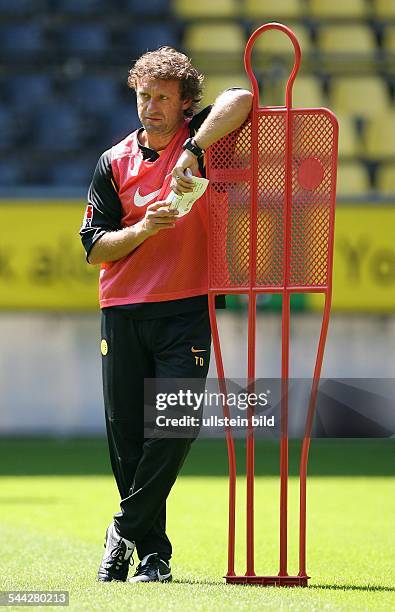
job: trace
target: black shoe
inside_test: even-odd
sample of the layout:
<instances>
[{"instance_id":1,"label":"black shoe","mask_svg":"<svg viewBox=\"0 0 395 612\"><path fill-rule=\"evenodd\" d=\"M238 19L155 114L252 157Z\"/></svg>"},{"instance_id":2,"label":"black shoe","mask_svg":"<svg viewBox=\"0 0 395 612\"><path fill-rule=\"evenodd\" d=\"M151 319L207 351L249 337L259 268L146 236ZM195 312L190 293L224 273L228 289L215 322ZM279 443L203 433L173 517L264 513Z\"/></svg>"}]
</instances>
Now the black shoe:
<instances>
[{"instance_id":1,"label":"black shoe","mask_svg":"<svg viewBox=\"0 0 395 612\"><path fill-rule=\"evenodd\" d=\"M113 523L111 523L106 532L105 551L101 564L99 568L97 581L126 581L128 575L129 565L133 551L135 547L135 543L121 537L117 532Z\"/></svg>"},{"instance_id":2,"label":"black shoe","mask_svg":"<svg viewBox=\"0 0 395 612\"><path fill-rule=\"evenodd\" d=\"M136 571L133 577L128 581L134 583L139 582L170 582L172 578L170 565L159 557L158 553L152 553L145 556L141 562L137 567Z\"/></svg>"}]
</instances>

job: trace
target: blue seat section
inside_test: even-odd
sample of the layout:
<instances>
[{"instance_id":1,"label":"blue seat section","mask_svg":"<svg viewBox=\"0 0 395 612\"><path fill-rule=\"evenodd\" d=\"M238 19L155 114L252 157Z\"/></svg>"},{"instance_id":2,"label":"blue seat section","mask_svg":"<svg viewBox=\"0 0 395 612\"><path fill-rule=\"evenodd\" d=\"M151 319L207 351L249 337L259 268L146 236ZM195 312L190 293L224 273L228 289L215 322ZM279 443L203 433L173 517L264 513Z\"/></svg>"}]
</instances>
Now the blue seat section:
<instances>
[{"instance_id":1,"label":"blue seat section","mask_svg":"<svg viewBox=\"0 0 395 612\"><path fill-rule=\"evenodd\" d=\"M25 74L23 75L11 75L8 79L5 85L5 93L13 107L19 110L27 110L35 106L47 104L51 99L53 95L52 78L46 74Z\"/></svg>"},{"instance_id":2,"label":"blue seat section","mask_svg":"<svg viewBox=\"0 0 395 612\"><path fill-rule=\"evenodd\" d=\"M36 185L47 185L49 181L48 170L55 161L52 154L49 160L46 156L41 155L37 156L33 153L32 158L23 160L25 183ZM65 180L65 185L67 185Z\"/></svg>"},{"instance_id":3,"label":"blue seat section","mask_svg":"<svg viewBox=\"0 0 395 612\"><path fill-rule=\"evenodd\" d=\"M22 185L24 177L23 168L19 160L0 160L0 187L6 187L17 186Z\"/></svg>"},{"instance_id":4,"label":"blue seat section","mask_svg":"<svg viewBox=\"0 0 395 612\"><path fill-rule=\"evenodd\" d=\"M9 106L0 106L0 150L6 150L15 145L16 145L18 136L18 128L15 115Z\"/></svg>"},{"instance_id":5,"label":"blue seat section","mask_svg":"<svg viewBox=\"0 0 395 612\"><path fill-rule=\"evenodd\" d=\"M95 110L109 110L115 112L119 101L119 83L117 79L112 76L101 75L103 76L87 76L81 77L70 82L67 88L69 98L71 102L76 104L82 109L88 112L93 108Z\"/></svg>"},{"instance_id":6,"label":"blue seat section","mask_svg":"<svg viewBox=\"0 0 395 612\"><path fill-rule=\"evenodd\" d=\"M132 28L126 33L126 41L135 52L138 55L148 50L154 50L161 46L165 45L175 47L179 47L179 38L177 29L173 24L159 23L145 23L143 22L137 25L135 23Z\"/></svg>"},{"instance_id":7,"label":"blue seat section","mask_svg":"<svg viewBox=\"0 0 395 612\"><path fill-rule=\"evenodd\" d=\"M103 142L106 142L108 147L115 144L127 136L131 132L141 126L137 113L132 100L130 104L125 104L117 108L107 119L108 126L107 130L103 135Z\"/></svg>"},{"instance_id":8,"label":"blue seat section","mask_svg":"<svg viewBox=\"0 0 395 612\"><path fill-rule=\"evenodd\" d=\"M13 15L17 16L26 13L36 12L48 9L48 0L0 0L0 15Z\"/></svg>"},{"instance_id":9,"label":"blue seat section","mask_svg":"<svg viewBox=\"0 0 395 612\"><path fill-rule=\"evenodd\" d=\"M93 175L94 165L91 160L81 159L77 159L75 160L61 160L57 161L49 168L48 177L51 184L59 186L67 184L78 187L84 187L87 191Z\"/></svg>"},{"instance_id":10,"label":"blue seat section","mask_svg":"<svg viewBox=\"0 0 395 612\"><path fill-rule=\"evenodd\" d=\"M103 55L107 52L109 44L109 35L106 26L102 24L81 24L65 27L59 34L59 43L67 52L88 53L103 53Z\"/></svg>"},{"instance_id":11,"label":"blue seat section","mask_svg":"<svg viewBox=\"0 0 395 612\"><path fill-rule=\"evenodd\" d=\"M124 0L124 6L126 10L130 11L134 15L154 17L166 15L169 13L170 4L170 0Z\"/></svg>"},{"instance_id":12,"label":"blue seat section","mask_svg":"<svg viewBox=\"0 0 395 612\"><path fill-rule=\"evenodd\" d=\"M34 124L35 132L34 139L36 148L45 152L66 152L80 150L84 143L86 136L86 130L79 114L72 106L61 102L54 102L37 111L35 115Z\"/></svg>"},{"instance_id":13,"label":"blue seat section","mask_svg":"<svg viewBox=\"0 0 395 612\"><path fill-rule=\"evenodd\" d=\"M104 12L108 9L112 9L113 2L109 2L108 0L54 0L53 6L56 11L60 13L71 14L88 14L98 12Z\"/></svg>"},{"instance_id":14,"label":"blue seat section","mask_svg":"<svg viewBox=\"0 0 395 612\"><path fill-rule=\"evenodd\" d=\"M0 29L0 48L5 52L13 53L11 55L22 56L45 50L46 44L44 33L41 24L32 22L34 23L12 24L6 26L2 25Z\"/></svg>"}]
</instances>

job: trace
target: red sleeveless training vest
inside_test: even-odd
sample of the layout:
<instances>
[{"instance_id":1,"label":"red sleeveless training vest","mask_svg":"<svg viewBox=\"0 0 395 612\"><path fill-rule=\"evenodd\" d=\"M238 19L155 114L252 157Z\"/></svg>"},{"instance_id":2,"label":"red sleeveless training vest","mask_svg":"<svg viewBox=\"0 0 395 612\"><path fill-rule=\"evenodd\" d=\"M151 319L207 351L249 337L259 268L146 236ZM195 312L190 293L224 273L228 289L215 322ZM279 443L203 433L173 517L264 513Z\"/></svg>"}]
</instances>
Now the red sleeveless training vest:
<instances>
[{"instance_id":1,"label":"red sleeveless training vest","mask_svg":"<svg viewBox=\"0 0 395 612\"><path fill-rule=\"evenodd\" d=\"M189 213L176 221L176 228L163 230L150 237L128 255L118 261L102 264L100 274L99 295L101 307L147 302L157 302L197 296L207 293L207 202L205 193L193 206ZM165 200L170 191L171 172L182 151L182 144L190 135L187 121L175 135L156 161L150 162L144 160L138 145L137 130L111 149L111 159L113 176L116 183L123 210L122 227L134 225L144 217L147 206L159 200Z\"/></svg>"}]
</instances>

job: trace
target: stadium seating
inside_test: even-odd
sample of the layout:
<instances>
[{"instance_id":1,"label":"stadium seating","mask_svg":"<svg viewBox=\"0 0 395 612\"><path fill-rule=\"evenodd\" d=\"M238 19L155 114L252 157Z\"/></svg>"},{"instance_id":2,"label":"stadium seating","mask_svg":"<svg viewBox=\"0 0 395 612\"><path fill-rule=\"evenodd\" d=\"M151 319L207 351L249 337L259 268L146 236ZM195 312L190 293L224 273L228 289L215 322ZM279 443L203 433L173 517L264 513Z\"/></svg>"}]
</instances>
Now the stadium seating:
<instances>
[{"instance_id":1,"label":"stadium seating","mask_svg":"<svg viewBox=\"0 0 395 612\"><path fill-rule=\"evenodd\" d=\"M347 162L339 163L337 181L337 194L340 196L362 196L369 192L371 188L368 174L366 168L361 163L355 162L345 163Z\"/></svg>"},{"instance_id":2,"label":"stadium seating","mask_svg":"<svg viewBox=\"0 0 395 612\"><path fill-rule=\"evenodd\" d=\"M222 17L235 17L238 15L240 7L240 2L237 0L200 0L197 2L192 2L189 0L173 0L173 4L172 4L174 12L183 18L191 19L194 18Z\"/></svg>"},{"instance_id":3,"label":"stadium seating","mask_svg":"<svg viewBox=\"0 0 395 612\"><path fill-rule=\"evenodd\" d=\"M104 147L107 148L123 139L132 131L141 125L134 105L131 99L130 104L125 104L117 107L116 111L106 116L107 125L103 126L103 136L105 144Z\"/></svg>"},{"instance_id":4,"label":"stadium seating","mask_svg":"<svg viewBox=\"0 0 395 612\"><path fill-rule=\"evenodd\" d=\"M380 192L385 195L395 195L395 163L393 162L390 164L385 164L380 167L378 173L377 182L377 186Z\"/></svg>"},{"instance_id":5,"label":"stadium seating","mask_svg":"<svg viewBox=\"0 0 395 612\"><path fill-rule=\"evenodd\" d=\"M264 18L270 21L279 21L284 18L289 19L303 17L304 11L304 4L303 0L276 0L274 7L272 2L262 2L262 0L244 0L243 5L243 12L245 17L254 19L259 18Z\"/></svg>"},{"instance_id":6,"label":"stadium seating","mask_svg":"<svg viewBox=\"0 0 395 612\"><path fill-rule=\"evenodd\" d=\"M126 30L125 37L127 48L133 50L134 57L136 58L142 53L148 50L153 50L164 45L175 47L179 47L179 38L177 28L172 23L150 22L142 22L133 25Z\"/></svg>"},{"instance_id":7,"label":"stadium seating","mask_svg":"<svg viewBox=\"0 0 395 612\"><path fill-rule=\"evenodd\" d=\"M81 159L74 159L72 160L64 161L54 164L49 170L48 175L49 181L51 184L60 186L65 184L65 180L67 180L68 184L78 187L82 187L86 190L92 178L94 167L91 160Z\"/></svg>"},{"instance_id":8,"label":"stadium seating","mask_svg":"<svg viewBox=\"0 0 395 612\"><path fill-rule=\"evenodd\" d=\"M56 186L72 182L81 186L90 179L92 168L100 153L139 125L132 97L126 86L127 71L132 61L145 51L167 44L189 53L194 63L206 76L203 105L212 103L219 93L230 86L251 87L243 68L243 54L248 34L266 21L280 21L292 27L302 47L302 69L293 86L293 105L301 107L329 106L339 118L339 154L343 162L339 174L339 191L342 195L371 194L369 179L377 176L378 186L387 194L395 189L393 180L395 155L395 90L394 65L395 41L395 0L201 0L194 3L189 0L0 0L0 50L2 61L0 80L0 149L10 161L0 163L0 185L48 183ZM253 67L259 82L264 85L260 104L284 104L284 86L293 60L292 45L287 37L278 32L268 32L258 39L254 48ZM18 156L22 142L25 157Z\"/></svg>"},{"instance_id":9,"label":"stadium seating","mask_svg":"<svg viewBox=\"0 0 395 612\"><path fill-rule=\"evenodd\" d=\"M35 142L40 149L49 152L61 152L78 151L84 146L86 131L80 116L78 112L70 105L63 102L54 102L38 110L35 114L34 126L36 131L35 136Z\"/></svg>"},{"instance_id":10,"label":"stadium seating","mask_svg":"<svg viewBox=\"0 0 395 612\"><path fill-rule=\"evenodd\" d=\"M48 0L0 0L0 15L11 15L13 16L24 15L35 12L36 13L39 11L43 11L47 9L49 4Z\"/></svg>"},{"instance_id":11,"label":"stadium seating","mask_svg":"<svg viewBox=\"0 0 395 612\"><path fill-rule=\"evenodd\" d=\"M71 103L76 105L82 110L88 111L90 109L93 101L95 111L107 110L111 112L115 111L119 103L119 81L112 76L104 75L98 76L84 76L73 80L68 83L67 92Z\"/></svg>"},{"instance_id":12,"label":"stadium seating","mask_svg":"<svg viewBox=\"0 0 395 612\"><path fill-rule=\"evenodd\" d=\"M395 52L395 24L391 26L389 25L387 26L384 31L383 44L385 49L393 53Z\"/></svg>"},{"instance_id":13,"label":"stadium seating","mask_svg":"<svg viewBox=\"0 0 395 612\"><path fill-rule=\"evenodd\" d=\"M226 74L229 73L239 73L243 68L243 57L246 39L246 32L242 26L235 22L198 22L194 21L185 28L183 43L183 47L186 53L192 57L195 63L203 72L216 74L222 71Z\"/></svg>"},{"instance_id":14,"label":"stadium seating","mask_svg":"<svg viewBox=\"0 0 395 612\"><path fill-rule=\"evenodd\" d=\"M390 158L395 159L395 109L386 113L380 113L371 118L366 127L365 134L365 151L367 156L375 159Z\"/></svg>"},{"instance_id":15,"label":"stadium seating","mask_svg":"<svg viewBox=\"0 0 395 612\"><path fill-rule=\"evenodd\" d=\"M204 82L202 107L213 103L218 95L226 89L232 87L242 87L251 90L251 84L249 79L244 72L240 74L232 75L225 75L221 74L217 75L211 74Z\"/></svg>"},{"instance_id":16,"label":"stadium seating","mask_svg":"<svg viewBox=\"0 0 395 612\"><path fill-rule=\"evenodd\" d=\"M121 1L121 10L130 12L132 15L141 16L153 17L157 18L161 16L168 16L170 8L170 0L125 0Z\"/></svg>"},{"instance_id":17,"label":"stadium seating","mask_svg":"<svg viewBox=\"0 0 395 612\"><path fill-rule=\"evenodd\" d=\"M325 98L323 94L322 87L318 79L314 77L300 75L295 80L293 86L293 106L298 107L318 107L325 106Z\"/></svg>"},{"instance_id":18,"label":"stadium seating","mask_svg":"<svg viewBox=\"0 0 395 612\"><path fill-rule=\"evenodd\" d=\"M376 17L383 19L395 19L395 0L373 0L373 12Z\"/></svg>"},{"instance_id":19,"label":"stadium seating","mask_svg":"<svg viewBox=\"0 0 395 612\"><path fill-rule=\"evenodd\" d=\"M18 74L16 75L11 75L4 86L4 92L13 108L19 110L26 108L26 102L28 99L29 108L36 106L45 104L53 98L53 85L52 78L47 74Z\"/></svg>"},{"instance_id":20,"label":"stadium seating","mask_svg":"<svg viewBox=\"0 0 395 612\"><path fill-rule=\"evenodd\" d=\"M105 11L106 5L108 6L108 1L104 0L55 0L54 7L56 11L67 14L77 14L84 15L97 12L101 12Z\"/></svg>"},{"instance_id":21,"label":"stadium seating","mask_svg":"<svg viewBox=\"0 0 395 612\"><path fill-rule=\"evenodd\" d=\"M60 48L71 54L89 54L93 53L105 55L106 50L109 45L109 33L106 26L100 23L83 23L64 26L59 33L59 39Z\"/></svg>"},{"instance_id":22,"label":"stadium seating","mask_svg":"<svg viewBox=\"0 0 395 612\"><path fill-rule=\"evenodd\" d=\"M331 86L331 102L335 111L340 111L363 117L369 117L373 115L387 111L389 107L389 95L385 83L378 77L343 77L335 79Z\"/></svg>"},{"instance_id":23,"label":"stadium seating","mask_svg":"<svg viewBox=\"0 0 395 612\"><path fill-rule=\"evenodd\" d=\"M356 24L338 24L334 25L327 25L320 28L318 40L320 50L327 52L339 54L352 53L366 54L375 52L376 48L376 43L374 33L370 27L366 25Z\"/></svg>"},{"instance_id":24,"label":"stadium seating","mask_svg":"<svg viewBox=\"0 0 395 612\"><path fill-rule=\"evenodd\" d=\"M8 160L2 160L0 164L0 186L5 187L15 187L19 186L24 183L24 178L23 169L19 159L17 161L16 159L12 160L6 159ZM1 123L1 117L0 120Z\"/></svg>"},{"instance_id":25,"label":"stadium seating","mask_svg":"<svg viewBox=\"0 0 395 612\"><path fill-rule=\"evenodd\" d=\"M192 54L198 52L214 53L217 52L229 52L242 54L244 50L246 39L242 27L235 23L215 23L208 22L204 23L194 23L187 27L184 38L184 45Z\"/></svg>"},{"instance_id":26,"label":"stadium seating","mask_svg":"<svg viewBox=\"0 0 395 612\"><path fill-rule=\"evenodd\" d=\"M2 54L7 57L13 56L20 57L29 57L30 60L33 54L37 54L45 49L45 37L42 26L36 21L31 23L13 24L6 26L0 24L0 50Z\"/></svg>"},{"instance_id":27,"label":"stadium seating","mask_svg":"<svg viewBox=\"0 0 395 612\"><path fill-rule=\"evenodd\" d=\"M348 18L355 19L362 18L368 15L368 10L369 6L365 0L307 0L307 8L308 12L311 16L318 17L323 19L328 18Z\"/></svg>"},{"instance_id":28,"label":"stadium seating","mask_svg":"<svg viewBox=\"0 0 395 612\"><path fill-rule=\"evenodd\" d=\"M8 106L0 106L0 150L6 150L11 147L16 140L17 136L17 130L15 118L11 110Z\"/></svg>"},{"instance_id":29,"label":"stadium seating","mask_svg":"<svg viewBox=\"0 0 395 612\"><path fill-rule=\"evenodd\" d=\"M276 30L266 32L257 38L256 42L254 44L254 49L258 54L263 53L268 56L287 53L293 55L294 52L292 43L287 35ZM297 38L303 52L308 52L311 48L311 43L308 31L303 25L289 23L289 26L292 30ZM260 24L255 23L252 29L253 32Z\"/></svg>"},{"instance_id":30,"label":"stadium seating","mask_svg":"<svg viewBox=\"0 0 395 612\"><path fill-rule=\"evenodd\" d=\"M337 113L337 118L339 126L339 142L338 146L339 152L339 157L343 159L346 158L350 160L361 154L362 150L362 146L361 139L357 132L355 122L352 116L345 114L341 114Z\"/></svg>"}]
</instances>

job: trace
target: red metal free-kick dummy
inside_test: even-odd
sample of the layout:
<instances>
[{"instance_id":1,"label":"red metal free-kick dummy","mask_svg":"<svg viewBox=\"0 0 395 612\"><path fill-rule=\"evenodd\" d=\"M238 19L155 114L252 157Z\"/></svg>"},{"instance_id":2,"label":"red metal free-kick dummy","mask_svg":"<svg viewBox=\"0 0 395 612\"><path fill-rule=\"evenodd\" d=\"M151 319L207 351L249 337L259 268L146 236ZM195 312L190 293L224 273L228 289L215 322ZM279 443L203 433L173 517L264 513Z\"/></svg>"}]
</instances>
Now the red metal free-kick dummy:
<instances>
[{"instance_id":1,"label":"red metal free-kick dummy","mask_svg":"<svg viewBox=\"0 0 395 612\"><path fill-rule=\"evenodd\" d=\"M249 119L242 127L223 138L208 150L207 171L209 181L209 309L220 390L226 395L226 383L215 310L215 294L245 294L249 296L248 317L248 354L247 375L249 384L253 386L255 378L256 302L258 293L282 294L282 351L281 374L282 388L280 456L280 543L278 575L266 576L256 575L254 565L254 433L251 426L247 433L247 546L246 575L235 575L236 457L231 428L226 431L229 465L229 515L228 570L225 578L227 583L287 586L307 586L309 577L306 571L306 479L311 430L329 320L331 299L338 128L336 117L326 108L292 108L292 88L301 60L300 46L292 30L280 23L268 23L257 29L246 44L244 63L253 89L253 106ZM287 565L288 469L288 404L290 301L291 293L324 293L324 308L300 463L299 572L297 576L288 576ZM251 68L251 48L258 37L273 28L289 36L294 48L295 62L286 86L285 106L260 108L258 83ZM225 416L229 416L228 407L224 405Z\"/></svg>"}]
</instances>

